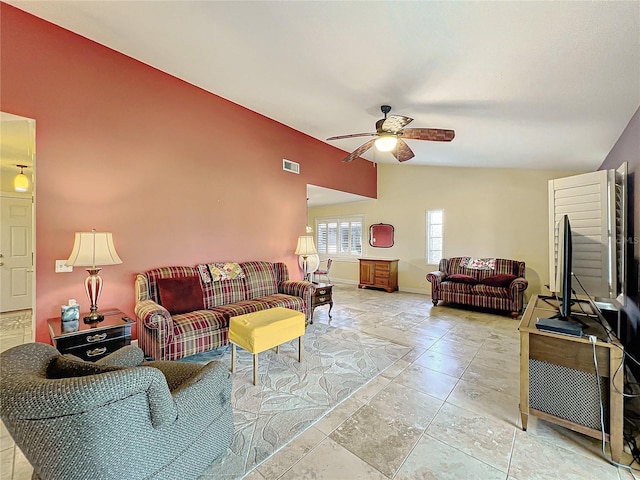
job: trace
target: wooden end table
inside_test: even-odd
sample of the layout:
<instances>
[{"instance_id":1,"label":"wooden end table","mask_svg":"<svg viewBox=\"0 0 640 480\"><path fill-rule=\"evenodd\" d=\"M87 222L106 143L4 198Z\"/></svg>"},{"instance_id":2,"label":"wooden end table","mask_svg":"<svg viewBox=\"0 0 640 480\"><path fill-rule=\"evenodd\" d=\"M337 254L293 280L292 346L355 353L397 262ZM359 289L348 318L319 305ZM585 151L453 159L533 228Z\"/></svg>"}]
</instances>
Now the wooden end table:
<instances>
[{"instance_id":1,"label":"wooden end table","mask_svg":"<svg viewBox=\"0 0 640 480\"><path fill-rule=\"evenodd\" d=\"M311 308L312 312L311 316L310 323L313 324L313 313L316 307L328 304L330 305L328 313L329 319L331 319L331 310L333 306L332 291L333 285L325 283L319 283L315 285L315 290L312 297L312 303Z\"/></svg>"},{"instance_id":2,"label":"wooden end table","mask_svg":"<svg viewBox=\"0 0 640 480\"><path fill-rule=\"evenodd\" d=\"M70 327L65 323L63 327L60 317L52 318L47 320L50 335L54 346L63 354L68 353L89 361L95 361L131 343L131 327L135 322L120 311L112 309L103 313L104 321L94 324L87 324L82 321L83 315L82 313L78 322Z\"/></svg>"}]
</instances>

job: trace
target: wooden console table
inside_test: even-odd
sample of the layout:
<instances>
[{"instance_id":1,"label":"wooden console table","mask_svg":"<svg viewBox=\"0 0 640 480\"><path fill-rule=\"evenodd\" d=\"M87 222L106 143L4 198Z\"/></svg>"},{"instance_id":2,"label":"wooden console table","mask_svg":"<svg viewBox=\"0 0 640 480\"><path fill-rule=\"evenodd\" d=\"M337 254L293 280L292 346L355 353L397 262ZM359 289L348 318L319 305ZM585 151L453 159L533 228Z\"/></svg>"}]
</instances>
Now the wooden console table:
<instances>
[{"instance_id":1,"label":"wooden console table","mask_svg":"<svg viewBox=\"0 0 640 480\"><path fill-rule=\"evenodd\" d=\"M360 258L359 282L358 287L361 288L365 287L384 288L388 293L398 290L398 259L389 260L379 259L368 259Z\"/></svg>"},{"instance_id":2,"label":"wooden console table","mask_svg":"<svg viewBox=\"0 0 640 480\"><path fill-rule=\"evenodd\" d=\"M549 318L556 314L558 303L554 298L536 296L531 298L519 326L520 336L520 409L523 431L527 428L528 415L532 415L575 431L598 439L602 437L600 422L600 396L604 405L606 441L610 442L612 460L620 463L623 446L623 360L624 354L622 345L612 333L608 337L605 330L593 316L578 315L584 311L588 314L594 314L589 303L582 301L572 306L572 311L587 325L583 330L585 335L595 335L598 339L595 346L601 392L599 396L593 353L593 345L587 337L578 337L537 330L536 325L537 318Z\"/></svg>"}]
</instances>

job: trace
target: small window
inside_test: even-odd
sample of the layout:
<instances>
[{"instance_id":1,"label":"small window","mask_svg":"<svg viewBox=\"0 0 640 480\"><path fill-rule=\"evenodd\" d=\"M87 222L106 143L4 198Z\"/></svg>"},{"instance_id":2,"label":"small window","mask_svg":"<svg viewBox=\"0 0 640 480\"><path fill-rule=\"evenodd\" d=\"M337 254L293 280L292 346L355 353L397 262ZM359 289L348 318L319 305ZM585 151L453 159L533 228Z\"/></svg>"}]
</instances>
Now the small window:
<instances>
[{"instance_id":1,"label":"small window","mask_svg":"<svg viewBox=\"0 0 640 480\"><path fill-rule=\"evenodd\" d=\"M362 256L362 231L364 220L364 216L360 215L336 218L320 218L316 219L316 241L318 253L327 255L349 257L351 256L358 257Z\"/></svg>"},{"instance_id":2,"label":"small window","mask_svg":"<svg viewBox=\"0 0 640 480\"><path fill-rule=\"evenodd\" d=\"M443 210L428 210L426 219L427 229L426 233L427 243L426 263L432 265L438 265L443 256Z\"/></svg>"}]
</instances>

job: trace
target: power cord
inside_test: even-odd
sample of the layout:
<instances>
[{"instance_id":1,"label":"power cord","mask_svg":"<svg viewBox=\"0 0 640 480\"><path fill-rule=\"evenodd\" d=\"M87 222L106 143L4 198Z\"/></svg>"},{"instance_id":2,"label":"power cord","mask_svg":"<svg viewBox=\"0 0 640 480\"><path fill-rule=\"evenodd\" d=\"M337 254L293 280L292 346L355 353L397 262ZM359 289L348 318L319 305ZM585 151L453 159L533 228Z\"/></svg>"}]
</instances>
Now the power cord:
<instances>
[{"instance_id":1,"label":"power cord","mask_svg":"<svg viewBox=\"0 0 640 480\"><path fill-rule=\"evenodd\" d=\"M635 443L635 438L633 437L625 439L630 445L632 455L634 459L629 465L623 464L616 462L611 458L607 458L605 440L606 436L604 418L604 410L600 378L596 351L597 337L594 335L586 335L592 345L593 359L598 390L601 433L601 446L603 457L609 461L613 465L617 467L627 469L634 480L636 479L633 470L638 470L631 467L632 462L638 460L636 457L636 453L638 449Z\"/></svg>"},{"instance_id":2,"label":"power cord","mask_svg":"<svg viewBox=\"0 0 640 480\"><path fill-rule=\"evenodd\" d=\"M595 370L595 374L597 383L599 399L599 403L600 421L602 436L602 449L604 455L605 453L605 436L606 434L604 424L604 412L602 394L600 378L598 367L596 349L597 337L593 335L588 335L588 338L592 346L593 357Z\"/></svg>"},{"instance_id":3,"label":"power cord","mask_svg":"<svg viewBox=\"0 0 640 480\"><path fill-rule=\"evenodd\" d=\"M612 336L613 332L602 320L598 314L593 319L602 327L606 334L608 343L609 343L622 351L624 357L632 361L637 365L640 366L640 362L626 350L617 344ZM615 371L612 377L612 383L617 393L619 393L625 398L633 398L640 397L640 394L630 394L620 391L615 385L613 381L622 369L624 362L621 362ZM575 278L584 293L588 298L593 308L595 308L595 301L589 294L581 282L578 276L572 273L572 277ZM584 315L589 315L585 311L577 296L576 290L572 290L578 305Z\"/></svg>"}]
</instances>

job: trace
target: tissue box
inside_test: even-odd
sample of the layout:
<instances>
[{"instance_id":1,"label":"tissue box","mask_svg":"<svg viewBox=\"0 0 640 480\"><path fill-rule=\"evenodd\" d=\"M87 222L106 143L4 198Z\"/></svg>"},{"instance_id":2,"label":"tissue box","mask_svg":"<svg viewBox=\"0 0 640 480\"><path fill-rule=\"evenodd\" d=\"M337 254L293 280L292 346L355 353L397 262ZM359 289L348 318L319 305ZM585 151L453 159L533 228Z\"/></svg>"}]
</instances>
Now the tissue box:
<instances>
[{"instance_id":1,"label":"tissue box","mask_svg":"<svg viewBox=\"0 0 640 480\"><path fill-rule=\"evenodd\" d=\"M80 315L79 309L79 305L61 305L61 317L62 323L71 322L78 322Z\"/></svg>"}]
</instances>

